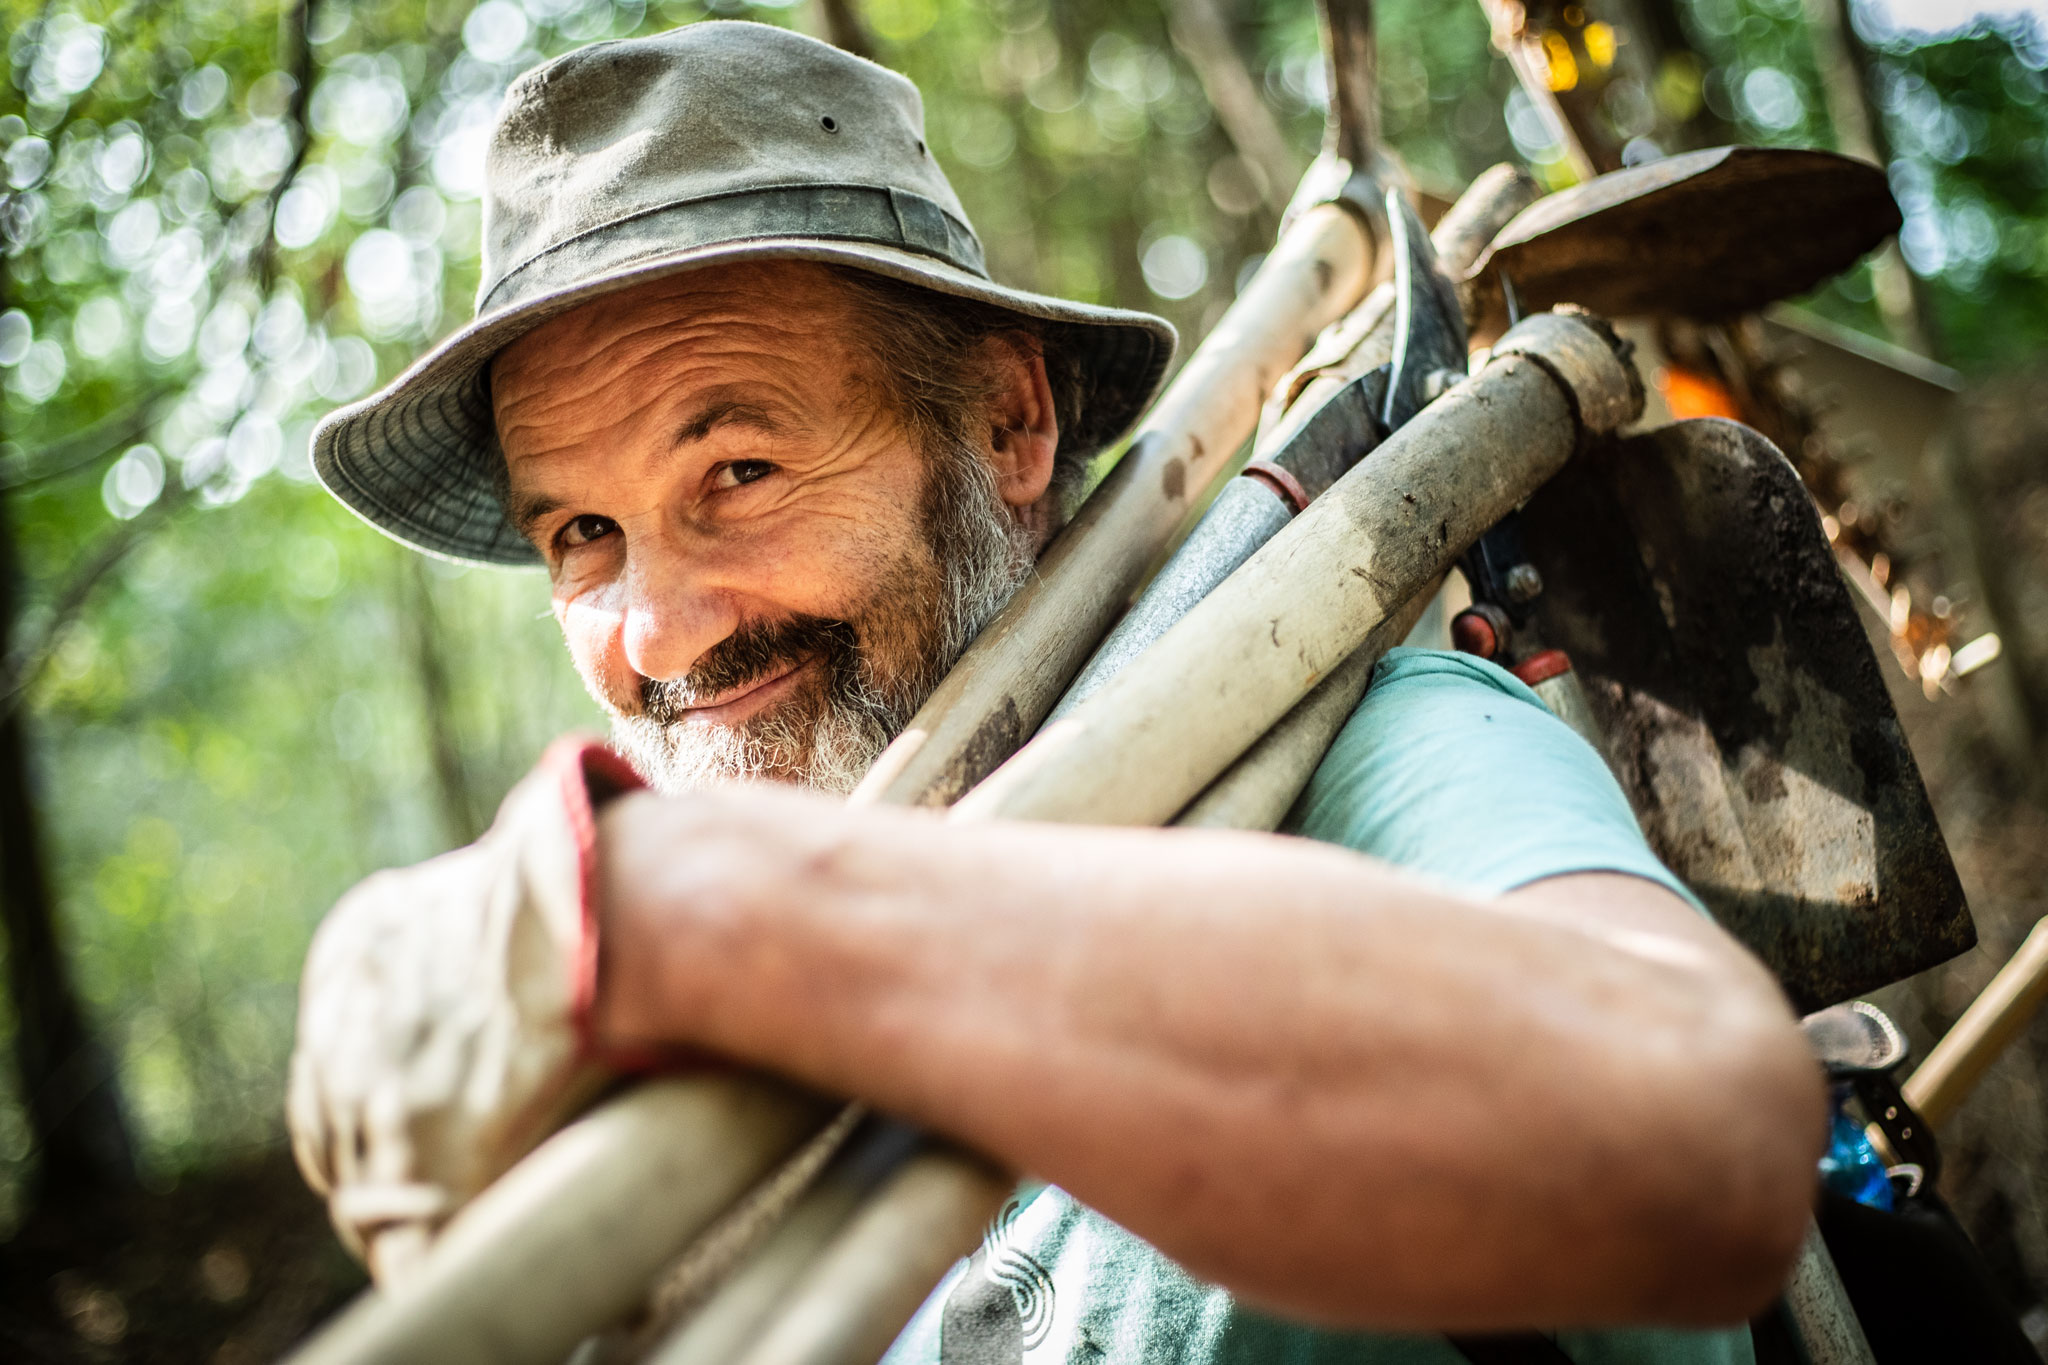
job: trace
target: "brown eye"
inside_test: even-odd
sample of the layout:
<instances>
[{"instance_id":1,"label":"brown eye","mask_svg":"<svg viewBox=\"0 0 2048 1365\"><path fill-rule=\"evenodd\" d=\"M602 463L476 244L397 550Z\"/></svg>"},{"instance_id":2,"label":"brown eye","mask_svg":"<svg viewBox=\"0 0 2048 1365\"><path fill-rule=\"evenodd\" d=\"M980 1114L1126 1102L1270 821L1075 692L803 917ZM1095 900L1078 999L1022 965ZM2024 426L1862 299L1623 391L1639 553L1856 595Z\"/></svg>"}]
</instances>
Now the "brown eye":
<instances>
[{"instance_id":1,"label":"brown eye","mask_svg":"<svg viewBox=\"0 0 2048 1365\"><path fill-rule=\"evenodd\" d=\"M588 544L613 533L617 530L616 523L607 518L593 514L583 514L570 519L563 527L559 535L560 544L565 548L573 548Z\"/></svg>"},{"instance_id":2,"label":"brown eye","mask_svg":"<svg viewBox=\"0 0 2048 1365\"><path fill-rule=\"evenodd\" d=\"M726 489L758 481L774 471L775 467L772 462L761 460L740 460L731 462L721 467L717 476L717 485Z\"/></svg>"}]
</instances>

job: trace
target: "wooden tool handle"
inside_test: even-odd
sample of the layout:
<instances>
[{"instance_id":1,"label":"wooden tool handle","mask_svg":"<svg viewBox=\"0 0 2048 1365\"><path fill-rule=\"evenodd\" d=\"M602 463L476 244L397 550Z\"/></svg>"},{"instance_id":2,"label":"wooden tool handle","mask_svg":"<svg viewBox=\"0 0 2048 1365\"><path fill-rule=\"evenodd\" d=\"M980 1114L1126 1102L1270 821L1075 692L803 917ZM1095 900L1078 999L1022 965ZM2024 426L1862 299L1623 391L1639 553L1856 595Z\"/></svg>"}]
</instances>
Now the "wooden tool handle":
<instances>
[{"instance_id":1,"label":"wooden tool handle","mask_svg":"<svg viewBox=\"0 0 2048 1365\"><path fill-rule=\"evenodd\" d=\"M402 1290L366 1294L291 1358L298 1365L556 1365L588 1334L624 1316L642 1301L656 1273L830 1117L833 1104L766 1077L707 1075L649 1080L556 1134L460 1213Z\"/></svg>"},{"instance_id":2,"label":"wooden tool handle","mask_svg":"<svg viewBox=\"0 0 2048 1365\"><path fill-rule=\"evenodd\" d=\"M1398 611L1435 584L1468 545L1554 475L1586 437L1615 431L1640 412L1642 390L1611 332L1582 314L1550 313L1526 319L1508 334L1485 367L1402 426L1089 699L1038 735L953 807L952 819L1028 819L1101 824L1160 824L1170 820Z\"/></svg>"},{"instance_id":3,"label":"wooden tool handle","mask_svg":"<svg viewBox=\"0 0 2048 1365\"><path fill-rule=\"evenodd\" d=\"M1015 1185L1015 1179L963 1151L935 1148L915 1156L859 1211L781 1306L774 1322L741 1359L743 1365L841 1365L878 1360L954 1262L972 1248Z\"/></svg>"},{"instance_id":4,"label":"wooden tool handle","mask_svg":"<svg viewBox=\"0 0 2048 1365\"><path fill-rule=\"evenodd\" d=\"M1243 291L1179 373L1137 431L1127 452L1045 554L1034 573L981 633L865 779L855 795L891 804L945 805L980 780L1037 728L1184 521L1254 429L1267 391L1302 357L1323 327L1347 313L1364 294L1375 263L1368 232L1348 209L1325 203L1294 221Z\"/></svg>"},{"instance_id":5,"label":"wooden tool handle","mask_svg":"<svg viewBox=\"0 0 2048 1365\"><path fill-rule=\"evenodd\" d=\"M2032 1018L2048 994L2048 916L2038 922L2016 952L1901 1088L1905 1099L1927 1124L1938 1127L1960 1106L1985 1071Z\"/></svg>"}]
</instances>

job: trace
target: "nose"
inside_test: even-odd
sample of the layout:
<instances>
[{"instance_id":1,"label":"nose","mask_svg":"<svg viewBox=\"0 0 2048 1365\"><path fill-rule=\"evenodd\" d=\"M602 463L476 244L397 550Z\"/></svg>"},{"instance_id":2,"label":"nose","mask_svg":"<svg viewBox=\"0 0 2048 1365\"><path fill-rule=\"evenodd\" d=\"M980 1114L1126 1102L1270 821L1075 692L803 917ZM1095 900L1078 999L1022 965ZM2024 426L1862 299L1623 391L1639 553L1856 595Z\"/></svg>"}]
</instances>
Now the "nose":
<instances>
[{"instance_id":1,"label":"nose","mask_svg":"<svg viewBox=\"0 0 2048 1365\"><path fill-rule=\"evenodd\" d=\"M714 583L702 564L681 553L671 539L658 536L645 540L628 554L622 645L627 663L642 677L660 680L684 678L704 652L732 633L739 624L733 598Z\"/></svg>"}]
</instances>

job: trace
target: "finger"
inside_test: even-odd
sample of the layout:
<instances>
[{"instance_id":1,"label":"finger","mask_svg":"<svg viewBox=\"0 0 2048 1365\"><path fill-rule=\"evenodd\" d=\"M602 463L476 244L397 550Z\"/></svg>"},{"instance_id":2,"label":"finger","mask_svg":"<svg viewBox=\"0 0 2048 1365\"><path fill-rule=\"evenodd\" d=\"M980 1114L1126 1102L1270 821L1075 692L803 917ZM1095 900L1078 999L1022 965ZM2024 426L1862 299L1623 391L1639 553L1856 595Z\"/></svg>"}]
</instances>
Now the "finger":
<instances>
[{"instance_id":1,"label":"finger","mask_svg":"<svg viewBox=\"0 0 2048 1365\"><path fill-rule=\"evenodd\" d=\"M382 1289L391 1290L416 1273L425 1260L432 1243L432 1232L427 1224L420 1222L386 1224L376 1231L366 1247L365 1261L374 1281Z\"/></svg>"}]
</instances>

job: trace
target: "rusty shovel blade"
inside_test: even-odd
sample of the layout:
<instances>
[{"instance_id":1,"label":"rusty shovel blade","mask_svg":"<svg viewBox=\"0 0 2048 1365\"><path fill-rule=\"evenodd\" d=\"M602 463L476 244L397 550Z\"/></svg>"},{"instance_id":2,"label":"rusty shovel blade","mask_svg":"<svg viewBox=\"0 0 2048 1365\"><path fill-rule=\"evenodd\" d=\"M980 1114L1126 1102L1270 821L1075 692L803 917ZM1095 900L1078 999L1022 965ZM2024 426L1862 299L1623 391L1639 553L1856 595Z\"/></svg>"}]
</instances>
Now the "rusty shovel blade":
<instances>
[{"instance_id":1,"label":"rusty shovel blade","mask_svg":"<svg viewBox=\"0 0 2048 1365\"><path fill-rule=\"evenodd\" d=\"M1864 161L1813 150L1721 146L1603 175L1537 201L1503 228L1466 277L1478 332L1506 325L1505 276L1523 314L1569 302L1612 317L1662 313L1709 319L1737 315L1801 292L1847 268L1900 227L1902 219L1882 170Z\"/></svg>"},{"instance_id":2,"label":"rusty shovel blade","mask_svg":"<svg viewBox=\"0 0 2048 1365\"><path fill-rule=\"evenodd\" d=\"M1773 968L1800 1010L1813 1010L1924 969L1967 949L1976 939L1960 884L1865 634L1806 491L1784 456L1755 430L1720 419L1696 419L1586 452L1530 500L1525 512L1528 549L1547 586L1537 611L1543 637L1568 651L1582 679L1623 786L1654 849L1726 926Z\"/></svg>"}]
</instances>

